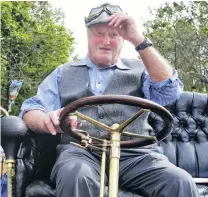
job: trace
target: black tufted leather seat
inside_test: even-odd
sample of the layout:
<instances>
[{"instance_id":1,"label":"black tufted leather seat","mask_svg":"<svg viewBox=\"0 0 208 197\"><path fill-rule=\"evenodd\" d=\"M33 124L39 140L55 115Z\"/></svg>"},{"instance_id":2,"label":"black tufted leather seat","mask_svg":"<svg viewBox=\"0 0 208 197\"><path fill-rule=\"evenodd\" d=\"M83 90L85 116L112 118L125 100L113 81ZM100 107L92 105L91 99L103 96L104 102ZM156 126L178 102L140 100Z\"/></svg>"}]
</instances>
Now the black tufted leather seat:
<instances>
[{"instance_id":1,"label":"black tufted leather seat","mask_svg":"<svg viewBox=\"0 0 208 197\"><path fill-rule=\"evenodd\" d=\"M174 117L174 128L172 134L160 143L164 154L168 157L171 162L184 169L196 178L207 178L206 183L202 183L205 179L198 179L199 184L197 184L201 197L208 197L208 95L204 94L187 92L183 92L180 98L175 102L167 107ZM55 186L49 182L49 176L53 165L56 159L56 146L59 142L61 136L53 136L45 134L35 134L31 132L28 132L18 152L16 170L16 196L21 197L25 195L28 197L50 197L54 196ZM152 114L149 119L150 123L156 131L161 127L159 118ZM137 196L130 193L120 192L119 196L127 197L132 196Z\"/></svg>"}]
</instances>

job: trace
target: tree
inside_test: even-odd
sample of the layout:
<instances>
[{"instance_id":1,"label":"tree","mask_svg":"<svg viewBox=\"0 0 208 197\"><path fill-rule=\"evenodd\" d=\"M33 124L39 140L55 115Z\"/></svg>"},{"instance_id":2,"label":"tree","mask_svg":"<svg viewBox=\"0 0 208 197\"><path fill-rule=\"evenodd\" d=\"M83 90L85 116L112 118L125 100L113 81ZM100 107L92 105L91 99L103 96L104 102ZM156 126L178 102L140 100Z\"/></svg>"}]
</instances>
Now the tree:
<instances>
[{"instance_id":1,"label":"tree","mask_svg":"<svg viewBox=\"0 0 208 197\"><path fill-rule=\"evenodd\" d=\"M63 25L64 15L60 10L54 10L49 2L45 1L37 1L39 2L31 1L27 2L23 1L8 1L6 2L1 2L1 13L3 17L1 19L1 39L2 43L1 48L1 77L2 92L1 105L6 108L6 102L8 99L8 84L14 79L23 80L23 85L17 98L16 102L17 106L14 107L12 113L17 114L19 113L21 103L27 98L35 94L37 87L46 76L59 65L67 62L70 55L72 54L74 41L73 35L71 31L66 29Z\"/></svg>"},{"instance_id":2,"label":"tree","mask_svg":"<svg viewBox=\"0 0 208 197\"><path fill-rule=\"evenodd\" d=\"M171 3L167 3L156 10L150 10L153 15L155 11L155 16L154 20L145 22L144 26L146 27L148 37L153 40L154 44L159 51L171 62L174 67L178 70L180 77L184 83L185 89L190 91L195 90L201 92L208 92L208 22L207 24L208 16L208 1L189 1L188 4L182 2L178 3L175 2Z\"/></svg>"}]
</instances>

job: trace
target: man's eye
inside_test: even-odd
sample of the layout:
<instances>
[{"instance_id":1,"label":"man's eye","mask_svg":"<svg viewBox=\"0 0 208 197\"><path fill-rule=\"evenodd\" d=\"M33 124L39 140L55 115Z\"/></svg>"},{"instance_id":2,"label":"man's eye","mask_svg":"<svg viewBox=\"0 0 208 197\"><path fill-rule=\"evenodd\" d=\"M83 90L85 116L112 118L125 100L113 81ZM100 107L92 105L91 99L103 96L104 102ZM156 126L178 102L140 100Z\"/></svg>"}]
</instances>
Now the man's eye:
<instances>
[{"instance_id":1,"label":"man's eye","mask_svg":"<svg viewBox=\"0 0 208 197\"><path fill-rule=\"evenodd\" d=\"M95 34L95 35L99 36L103 36L104 33L100 31L96 31Z\"/></svg>"},{"instance_id":2,"label":"man's eye","mask_svg":"<svg viewBox=\"0 0 208 197\"><path fill-rule=\"evenodd\" d=\"M110 36L113 37L118 37L118 34L116 33L111 33Z\"/></svg>"}]
</instances>

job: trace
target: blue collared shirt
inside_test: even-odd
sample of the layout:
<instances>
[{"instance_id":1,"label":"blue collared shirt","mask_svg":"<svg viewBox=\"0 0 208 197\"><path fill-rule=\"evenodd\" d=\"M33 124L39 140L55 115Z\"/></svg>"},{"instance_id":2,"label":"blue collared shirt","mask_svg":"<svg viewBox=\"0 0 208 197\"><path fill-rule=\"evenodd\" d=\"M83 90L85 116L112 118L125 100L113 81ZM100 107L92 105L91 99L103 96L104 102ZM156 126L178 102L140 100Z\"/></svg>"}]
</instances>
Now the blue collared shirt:
<instances>
[{"instance_id":1,"label":"blue collared shirt","mask_svg":"<svg viewBox=\"0 0 208 197\"><path fill-rule=\"evenodd\" d=\"M39 86L38 90L36 95L24 101L25 102L22 104L20 116L21 118L25 112L35 109L38 109L47 112L61 108L60 97L58 88L58 84L60 80L63 67L63 65L58 66L51 74L47 76ZM177 99L180 95L183 89L183 83L179 80L178 75L175 70L172 77L159 82L153 82L150 77L147 71L145 70L142 75L142 92L144 93L144 97L161 105L164 106L171 103ZM80 61L79 64L84 64L88 66L89 78L89 89L96 95L102 95L106 87L116 68L121 69L126 69L126 67L119 58L118 62L116 64L109 67L97 68L96 65L92 63L88 56Z\"/></svg>"}]
</instances>

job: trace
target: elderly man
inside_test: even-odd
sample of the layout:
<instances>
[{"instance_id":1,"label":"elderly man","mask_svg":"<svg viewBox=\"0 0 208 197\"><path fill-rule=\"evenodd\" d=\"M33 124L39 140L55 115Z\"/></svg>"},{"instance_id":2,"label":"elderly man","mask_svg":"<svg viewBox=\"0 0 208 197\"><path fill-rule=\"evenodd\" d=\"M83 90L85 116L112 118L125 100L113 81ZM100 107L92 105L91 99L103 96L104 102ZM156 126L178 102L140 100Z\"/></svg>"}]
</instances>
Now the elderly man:
<instances>
[{"instance_id":1,"label":"elderly man","mask_svg":"<svg viewBox=\"0 0 208 197\"><path fill-rule=\"evenodd\" d=\"M120 7L115 5L105 4L91 10L88 17L85 19L88 41L88 53L85 58L77 62L67 63L58 67L43 81L39 87L37 95L23 102L21 115L29 128L35 132L51 133L53 135L63 132L60 127L59 116L61 111L65 105L80 98L95 95L102 95L115 94L136 96L145 98L156 102L164 106L172 102L178 98L183 88L182 82L178 79L177 72L169 64L154 48L152 44L137 28L133 19L122 11ZM121 155L119 177L119 187L126 190L129 190L137 194L143 194L147 196L162 197L197 197L198 193L190 175L183 170L178 168L169 162L167 158L150 147L149 148L131 149L132 150L121 149ZM66 134L62 134L62 139L58 148L58 158L51 175L51 179L56 185L56 197L97 197L99 194L100 182L100 164L101 157L100 153L90 150L85 150L74 146L69 143L75 140ZM118 120L124 118L128 118L128 112L133 112L134 108L118 107L120 108L97 106L89 111L85 108L85 112L89 115L93 112L94 118L107 124L112 124ZM121 59L120 54L124 40L129 41L138 52L142 60ZM90 135L95 136L102 135L102 131L83 123L82 128L88 130ZM74 116L69 117L71 129L81 127ZM145 119L143 122L146 126L141 127L143 130L150 131L150 127ZM136 132L141 123L132 126L131 130ZM106 174L106 186L108 181L107 172ZM120 113L114 113L117 109Z\"/></svg>"}]
</instances>

